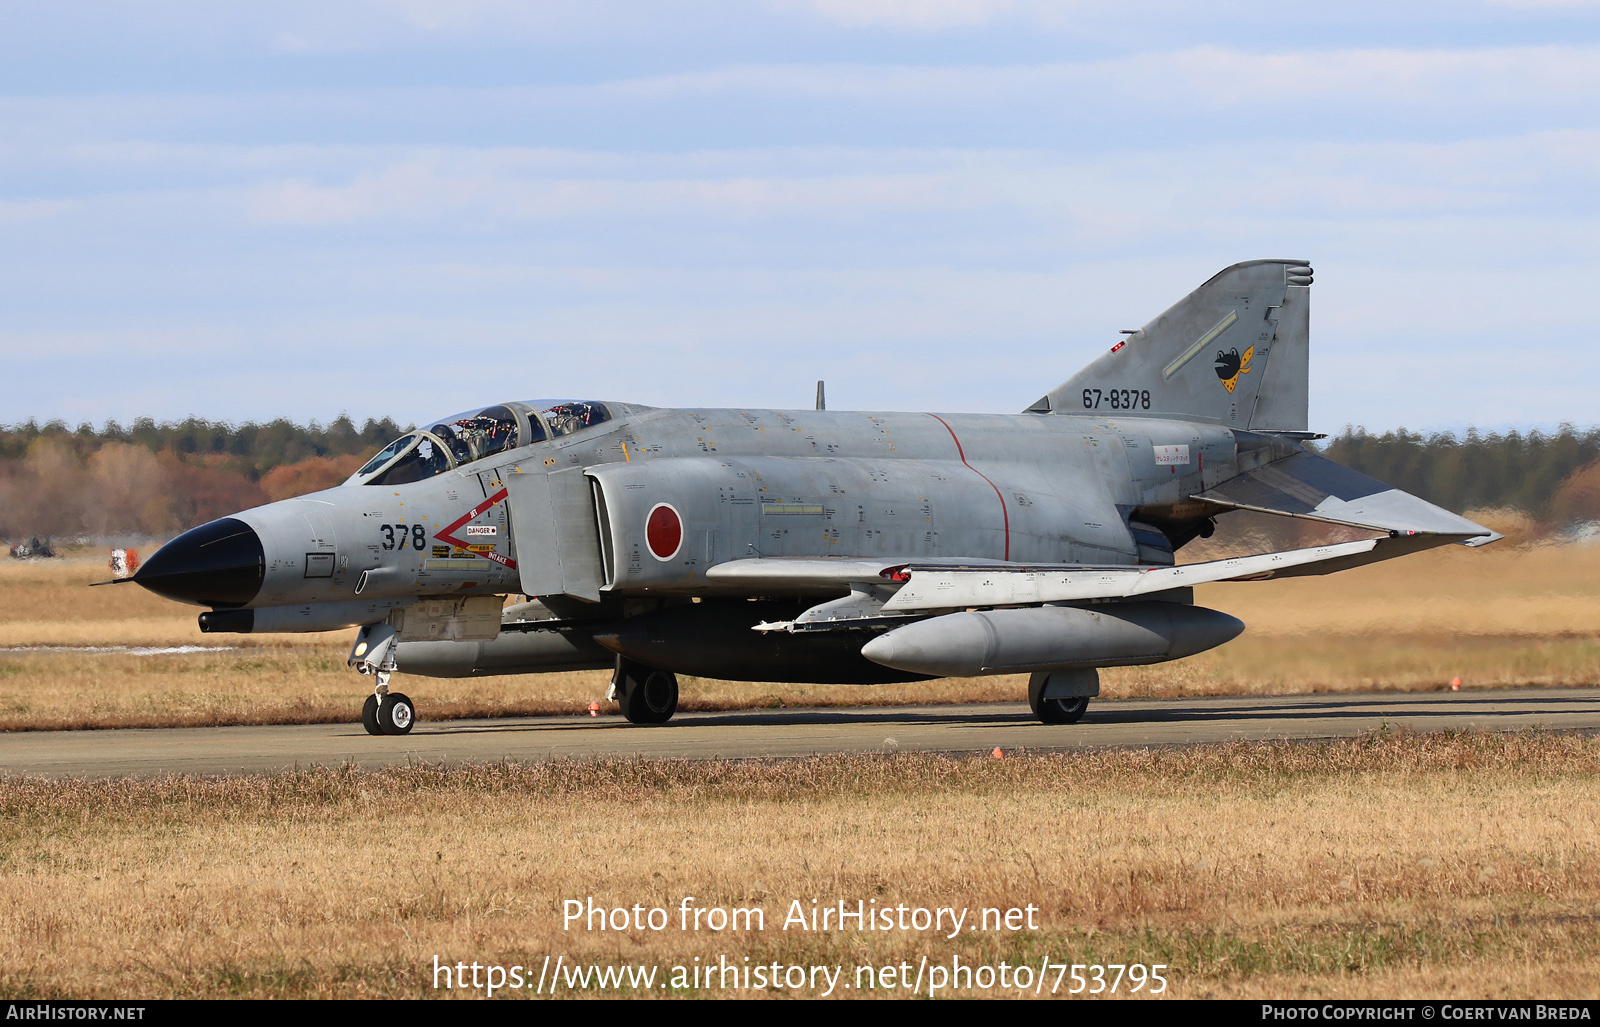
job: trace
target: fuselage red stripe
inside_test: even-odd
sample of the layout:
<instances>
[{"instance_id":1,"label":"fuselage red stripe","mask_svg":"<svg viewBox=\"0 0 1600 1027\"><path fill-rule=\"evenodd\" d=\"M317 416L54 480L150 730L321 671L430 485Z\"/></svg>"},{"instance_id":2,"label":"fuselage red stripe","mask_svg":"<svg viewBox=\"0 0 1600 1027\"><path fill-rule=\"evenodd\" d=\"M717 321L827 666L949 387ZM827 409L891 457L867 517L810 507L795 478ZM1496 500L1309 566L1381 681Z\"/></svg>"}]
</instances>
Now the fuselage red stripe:
<instances>
[{"instance_id":1,"label":"fuselage red stripe","mask_svg":"<svg viewBox=\"0 0 1600 1027\"><path fill-rule=\"evenodd\" d=\"M994 482L968 462L964 454L964 448L955 432L945 420L937 415L929 414L946 427L956 445L961 462L991 486L1000 502L1002 512L1004 529L1004 559L1009 561L1009 516L1007 506L1003 495Z\"/></svg>"},{"instance_id":2,"label":"fuselage red stripe","mask_svg":"<svg viewBox=\"0 0 1600 1027\"><path fill-rule=\"evenodd\" d=\"M504 500L508 497L508 490L503 488L438 533L434 537L457 548L471 552L467 547L467 543L455 537L455 532L470 521ZM516 569L516 562L496 552L489 553L472 553L472 555L479 556L501 564L509 569Z\"/></svg>"}]
</instances>

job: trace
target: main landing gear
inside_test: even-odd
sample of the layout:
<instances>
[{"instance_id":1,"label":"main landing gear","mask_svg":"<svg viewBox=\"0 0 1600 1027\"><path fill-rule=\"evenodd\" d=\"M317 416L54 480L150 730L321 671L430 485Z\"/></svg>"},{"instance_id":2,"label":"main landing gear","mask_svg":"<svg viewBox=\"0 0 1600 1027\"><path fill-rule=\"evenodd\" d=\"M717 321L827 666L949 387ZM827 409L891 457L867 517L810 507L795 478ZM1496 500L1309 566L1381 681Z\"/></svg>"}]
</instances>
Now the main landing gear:
<instances>
[{"instance_id":1,"label":"main landing gear","mask_svg":"<svg viewBox=\"0 0 1600 1027\"><path fill-rule=\"evenodd\" d=\"M664 724L674 715L678 703L678 685L674 674L652 668L625 658L619 657L607 698L619 702L624 717L633 724Z\"/></svg>"},{"instance_id":2,"label":"main landing gear","mask_svg":"<svg viewBox=\"0 0 1600 1027\"><path fill-rule=\"evenodd\" d=\"M1029 704L1034 715L1044 724L1076 724L1085 714L1090 698L1099 694L1098 675L1096 670L1089 668L1033 673L1029 685Z\"/></svg>"}]
</instances>

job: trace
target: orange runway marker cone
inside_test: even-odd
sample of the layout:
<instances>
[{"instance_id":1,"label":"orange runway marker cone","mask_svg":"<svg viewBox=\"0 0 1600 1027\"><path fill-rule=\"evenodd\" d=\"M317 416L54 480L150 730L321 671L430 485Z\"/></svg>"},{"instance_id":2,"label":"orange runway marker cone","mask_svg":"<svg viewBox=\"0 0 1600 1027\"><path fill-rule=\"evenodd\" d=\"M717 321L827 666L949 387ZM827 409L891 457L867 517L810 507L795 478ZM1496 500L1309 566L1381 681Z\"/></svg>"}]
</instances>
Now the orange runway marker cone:
<instances>
[{"instance_id":1,"label":"orange runway marker cone","mask_svg":"<svg viewBox=\"0 0 1600 1027\"><path fill-rule=\"evenodd\" d=\"M1452 678L1450 684L1451 691L1460 691L1462 680L1459 676Z\"/></svg>"},{"instance_id":2,"label":"orange runway marker cone","mask_svg":"<svg viewBox=\"0 0 1600 1027\"><path fill-rule=\"evenodd\" d=\"M600 705L598 701L591 701L588 705L588 711L591 717L597 717L600 710Z\"/></svg>"},{"instance_id":3,"label":"orange runway marker cone","mask_svg":"<svg viewBox=\"0 0 1600 1027\"><path fill-rule=\"evenodd\" d=\"M991 751L991 758L996 759L1003 759L1003 753L1001 748L997 746Z\"/></svg>"}]
</instances>

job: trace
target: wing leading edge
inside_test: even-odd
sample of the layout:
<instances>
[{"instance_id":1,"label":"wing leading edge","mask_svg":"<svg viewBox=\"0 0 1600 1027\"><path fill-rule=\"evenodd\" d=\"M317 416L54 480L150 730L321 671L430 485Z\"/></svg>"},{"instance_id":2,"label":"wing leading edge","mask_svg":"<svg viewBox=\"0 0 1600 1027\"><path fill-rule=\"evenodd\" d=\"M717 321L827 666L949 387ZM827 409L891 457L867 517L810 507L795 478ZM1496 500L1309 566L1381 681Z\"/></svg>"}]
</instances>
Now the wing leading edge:
<instances>
[{"instance_id":1,"label":"wing leading edge","mask_svg":"<svg viewBox=\"0 0 1600 1027\"><path fill-rule=\"evenodd\" d=\"M777 590L816 589L826 581L833 590L894 592L860 612L873 617L976 607L1023 606L1076 601L1130 599L1211 582L1266 580L1272 578L1326 574L1473 538L1466 534L1414 533L1178 566L1136 566L1030 565L999 563L893 564L859 560L753 559L724 563L707 571L708 580ZM830 624L857 618L826 618Z\"/></svg>"},{"instance_id":2,"label":"wing leading edge","mask_svg":"<svg viewBox=\"0 0 1600 1027\"><path fill-rule=\"evenodd\" d=\"M1272 578L1324 574L1397 557L1462 540L1463 536L1425 535L1418 534L1365 540L1177 566L1154 567L968 568L959 569L909 568L910 580L883 606L886 612L992 606L1009 606L1108 599L1130 599L1211 582L1268 580Z\"/></svg>"}]
</instances>

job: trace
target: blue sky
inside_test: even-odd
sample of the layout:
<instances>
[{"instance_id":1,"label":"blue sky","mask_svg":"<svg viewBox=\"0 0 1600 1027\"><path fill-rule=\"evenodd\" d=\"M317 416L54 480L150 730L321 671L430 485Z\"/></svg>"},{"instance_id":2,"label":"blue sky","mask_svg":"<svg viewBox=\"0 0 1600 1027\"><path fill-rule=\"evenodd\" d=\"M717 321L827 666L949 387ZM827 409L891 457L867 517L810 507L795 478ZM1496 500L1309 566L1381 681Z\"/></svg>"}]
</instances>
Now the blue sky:
<instances>
[{"instance_id":1,"label":"blue sky","mask_svg":"<svg viewBox=\"0 0 1600 1027\"><path fill-rule=\"evenodd\" d=\"M1225 265L1262 256L1312 260L1313 427L1595 424L1600 352L1593 297L1600 266L1600 3L1088 3L1017 0L794 0L529 3L416 0L0 4L0 419L329 418L339 413L417 419L506 398L570 395L672 405L805 407L820 376L835 408L1017 411Z\"/></svg>"}]
</instances>

